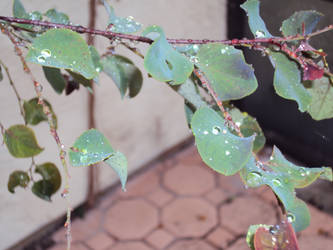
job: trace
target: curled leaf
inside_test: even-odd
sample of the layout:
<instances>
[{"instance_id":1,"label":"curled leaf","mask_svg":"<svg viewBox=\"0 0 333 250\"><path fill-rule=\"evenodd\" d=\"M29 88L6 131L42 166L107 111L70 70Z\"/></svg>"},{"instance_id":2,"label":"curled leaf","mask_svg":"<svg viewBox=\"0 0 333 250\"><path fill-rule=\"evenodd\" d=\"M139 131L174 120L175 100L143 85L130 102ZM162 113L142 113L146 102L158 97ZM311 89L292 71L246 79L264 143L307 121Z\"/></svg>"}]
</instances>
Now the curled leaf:
<instances>
[{"instance_id":1,"label":"curled leaf","mask_svg":"<svg viewBox=\"0 0 333 250\"><path fill-rule=\"evenodd\" d=\"M25 188L26 188L30 181L29 175L24 171L17 170L17 171L12 172L9 177L8 184L8 190L12 193L16 192L15 191L15 188L18 186Z\"/></svg>"}]
</instances>

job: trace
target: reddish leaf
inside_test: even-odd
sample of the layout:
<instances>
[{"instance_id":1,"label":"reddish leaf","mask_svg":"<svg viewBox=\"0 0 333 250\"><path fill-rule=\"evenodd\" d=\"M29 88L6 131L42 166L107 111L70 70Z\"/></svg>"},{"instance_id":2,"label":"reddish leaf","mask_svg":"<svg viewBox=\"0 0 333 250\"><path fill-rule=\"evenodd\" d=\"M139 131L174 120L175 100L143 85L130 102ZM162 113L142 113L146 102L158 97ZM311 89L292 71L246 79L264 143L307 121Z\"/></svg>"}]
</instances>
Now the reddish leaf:
<instances>
[{"instance_id":1,"label":"reddish leaf","mask_svg":"<svg viewBox=\"0 0 333 250\"><path fill-rule=\"evenodd\" d=\"M311 64L306 64L306 65L303 70L303 80L314 80L319 79L323 76L324 72L323 68L318 67Z\"/></svg>"},{"instance_id":2,"label":"reddish leaf","mask_svg":"<svg viewBox=\"0 0 333 250\"><path fill-rule=\"evenodd\" d=\"M269 229L263 228L265 227L258 228L254 236L254 246L256 250L299 250L299 249L295 233L292 227L292 225L285 220L279 224L274 226Z\"/></svg>"}]
</instances>

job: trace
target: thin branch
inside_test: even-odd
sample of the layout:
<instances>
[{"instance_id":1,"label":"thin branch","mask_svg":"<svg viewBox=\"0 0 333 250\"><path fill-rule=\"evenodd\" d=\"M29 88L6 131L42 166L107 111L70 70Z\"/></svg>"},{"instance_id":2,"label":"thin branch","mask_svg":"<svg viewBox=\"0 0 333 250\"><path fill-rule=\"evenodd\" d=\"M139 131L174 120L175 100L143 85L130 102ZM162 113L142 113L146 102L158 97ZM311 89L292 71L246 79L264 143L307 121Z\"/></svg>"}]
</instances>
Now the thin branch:
<instances>
[{"instance_id":1,"label":"thin branch","mask_svg":"<svg viewBox=\"0 0 333 250\"><path fill-rule=\"evenodd\" d=\"M19 107L21 115L25 122L25 113L22 104L22 100L14 83L9 72L8 67L4 64L2 60L0 60L0 64L4 69L6 73L10 84L15 94L16 98L18 102Z\"/></svg>"},{"instance_id":2,"label":"thin branch","mask_svg":"<svg viewBox=\"0 0 333 250\"><path fill-rule=\"evenodd\" d=\"M235 130L240 137L244 137L240 130L240 129L232 119L231 115L225 109L221 100L218 96L209 82L205 77L201 71L197 69L194 69L194 73L200 80L203 86L207 88L208 91L213 98L216 103L221 111L228 125L229 124Z\"/></svg>"},{"instance_id":3,"label":"thin branch","mask_svg":"<svg viewBox=\"0 0 333 250\"><path fill-rule=\"evenodd\" d=\"M100 30L91 28L87 28L82 26L60 24L46 21L32 20L12 17L0 16L0 20L6 21L11 24L13 23L26 24L43 27L52 28L63 28L70 29L79 33L85 33L95 35L99 35L111 39L117 38L124 39L146 43L150 44L154 41L147 37L128 34L118 33L105 30ZM221 40L217 39L167 39L169 43L174 44L198 44L219 43L229 45L243 45L247 44L270 43L283 42L299 40L305 40L317 35L333 30L333 25L330 25L322 29L314 32L305 36L298 34L294 36L280 37L266 38L244 39Z\"/></svg>"}]
</instances>

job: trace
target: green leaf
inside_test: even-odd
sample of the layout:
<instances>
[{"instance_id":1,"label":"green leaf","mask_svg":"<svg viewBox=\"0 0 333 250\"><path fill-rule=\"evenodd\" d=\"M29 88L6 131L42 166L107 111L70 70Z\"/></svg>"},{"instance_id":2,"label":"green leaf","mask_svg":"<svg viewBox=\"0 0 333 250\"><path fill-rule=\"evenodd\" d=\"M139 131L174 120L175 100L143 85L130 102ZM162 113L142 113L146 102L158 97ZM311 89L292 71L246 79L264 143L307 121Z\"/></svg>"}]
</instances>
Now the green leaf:
<instances>
[{"instance_id":1,"label":"green leaf","mask_svg":"<svg viewBox=\"0 0 333 250\"><path fill-rule=\"evenodd\" d=\"M25 188L27 187L30 181L29 175L26 172L18 170L13 172L12 172L9 177L8 184L8 188L9 192L14 193L15 193L15 188L18 186Z\"/></svg>"},{"instance_id":2,"label":"green leaf","mask_svg":"<svg viewBox=\"0 0 333 250\"><path fill-rule=\"evenodd\" d=\"M189 127L190 129L190 126L194 113L196 109L189 103L185 101L184 104L184 108L186 120Z\"/></svg>"},{"instance_id":3,"label":"green leaf","mask_svg":"<svg viewBox=\"0 0 333 250\"><path fill-rule=\"evenodd\" d=\"M59 189L61 185L61 175L56 165L50 162L47 162L36 166L35 172L40 174L42 177L44 181L48 181L51 185L52 183L52 190L51 194L52 194L56 193Z\"/></svg>"},{"instance_id":4,"label":"green leaf","mask_svg":"<svg viewBox=\"0 0 333 250\"><path fill-rule=\"evenodd\" d=\"M331 181L333 180L332 173L332 169L328 167L314 168L308 168L295 165L287 160L282 154L280 150L276 147L274 147L272 155L270 159L266 164L277 173L283 173L288 174L295 188L303 188L311 184L318 178L326 179Z\"/></svg>"},{"instance_id":5,"label":"green leaf","mask_svg":"<svg viewBox=\"0 0 333 250\"><path fill-rule=\"evenodd\" d=\"M298 232L303 230L307 228L310 224L310 220L311 218L309 210L305 202L297 198L296 198L294 202L291 206L287 207L286 206L287 215L287 219L289 223L291 223L295 231Z\"/></svg>"},{"instance_id":6,"label":"green leaf","mask_svg":"<svg viewBox=\"0 0 333 250\"><path fill-rule=\"evenodd\" d=\"M24 108L25 120L27 124L36 125L43 121L48 121L48 117L44 114L43 110L43 106L40 104L38 104L38 98L34 98L28 101L24 101L23 108ZM52 115L53 124L57 129L57 118L50 104L47 100L44 99L45 104L48 106L50 111Z\"/></svg>"},{"instance_id":7,"label":"green leaf","mask_svg":"<svg viewBox=\"0 0 333 250\"><path fill-rule=\"evenodd\" d=\"M127 179L127 160L125 156L125 155L118 151L116 151L107 159L104 162L111 166L114 171L116 172L120 179L123 190L125 190L125 187Z\"/></svg>"},{"instance_id":8,"label":"green leaf","mask_svg":"<svg viewBox=\"0 0 333 250\"><path fill-rule=\"evenodd\" d=\"M333 77L331 82L329 78L325 76L321 78L310 82L310 87L307 89L312 96L312 99L309 107L307 111L311 116L313 119L318 120L328 119L333 118L333 89L332 87Z\"/></svg>"},{"instance_id":9,"label":"green leaf","mask_svg":"<svg viewBox=\"0 0 333 250\"><path fill-rule=\"evenodd\" d=\"M72 166L86 166L94 164L105 160L114 154L114 151L106 137L100 132L95 129L91 129L80 135L80 136L75 142L73 146L69 152L69 159Z\"/></svg>"},{"instance_id":10,"label":"green leaf","mask_svg":"<svg viewBox=\"0 0 333 250\"><path fill-rule=\"evenodd\" d=\"M20 0L14 0L13 3L13 13L14 17L20 18L24 18L27 14L26 10L25 9Z\"/></svg>"},{"instance_id":11,"label":"green leaf","mask_svg":"<svg viewBox=\"0 0 333 250\"><path fill-rule=\"evenodd\" d=\"M49 18L49 21L55 23L64 24L66 25L70 23L70 19L69 19L68 15L65 14L61 12L59 12L55 9L49 9L44 15Z\"/></svg>"},{"instance_id":12,"label":"green leaf","mask_svg":"<svg viewBox=\"0 0 333 250\"><path fill-rule=\"evenodd\" d=\"M226 45L218 44L209 44L201 46L201 47L197 55L198 61L198 66L204 73L217 94L222 101L240 99L253 93L256 89L258 85L252 66L246 63L242 51Z\"/></svg>"},{"instance_id":13,"label":"green leaf","mask_svg":"<svg viewBox=\"0 0 333 250\"><path fill-rule=\"evenodd\" d=\"M271 61L275 69L274 78L274 86L276 93L282 97L290 100L294 100L297 102L299 110L302 112L306 111L308 109L311 102L311 95L303 85L301 81L301 74L296 62L292 61L285 55L281 53L275 52L271 52L270 55Z\"/></svg>"},{"instance_id":14,"label":"green leaf","mask_svg":"<svg viewBox=\"0 0 333 250\"><path fill-rule=\"evenodd\" d=\"M35 182L32 187L32 192L38 197L42 199L47 201L51 201L51 196L53 193L53 186L51 182L49 181L44 180L40 180L40 181Z\"/></svg>"},{"instance_id":15,"label":"green leaf","mask_svg":"<svg viewBox=\"0 0 333 250\"><path fill-rule=\"evenodd\" d=\"M17 18L22 18L32 20L42 20L42 15L40 12L36 11L28 13L26 11L20 0L14 0L13 3L13 16ZM22 24L15 24L15 26L23 28L29 30L33 30L34 25Z\"/></svg>"},{"instance_id":16,"label":"green leaf","mask_svg":"<svg viewBox=\"0 0 333 250\"><path fill-rule=\"evenodd\" d=\"M193 81L189 79L187 79L184 83L180 85L172 86L172 88L186 100L186 102L190 103L192 105L197 109L203 106L208 106L206 102L204 101L199 92L199 91Z\"/></svg>"},{"instance_id":17,"label":"green leaf","mask_svg":"<svg viewBox=\"0 0 333 250\"><path fill-rule=\"evenodd\" d=\"M255 139L253 145L253 152L257 153L258 152L264 147L266 140L266 139L262 130L259 124L256 119L246 113L242 113L239 109L235 108L233 108L227 112L229 112L233 119L233 120L240 129L242 134L246 137L250 136L255 135ZM238 134L234 131L232 132L236 135Z\"/></svg>"},{"instance_id":18,"label":"green leaf","mask_svg":"<svg viewBox=\"0 0 333 250\"><path fill-rule=\"evenodd\" d=\"M287 37L288 36L303 35L302 32L302 26L304 22L305 33L304 35L310 34L314 29L318 23L323 14L313 10L309 10L311 11L302 11L296 12L291 16L288 19L284 20L280 29L282 32L283 36Z\"/></svg>"},{"instance_id":19,"label":"green leaf","mask_svg":"<svg viewBox=\"0 0 333 250\"><path fill-rule=\"evenodd\" d=\"M4 80L3 79L2 68L0 64L0 81Z\"/></svg>"},{"instance_id":20,"label":"green leaf","mask_svg":"<svg viewBox=\"0 0 333 250\"><path fill-rule=\"evenodd\" d=\"M101 62L101 59L97 50L94 46L89 46L89 48L93 62L96 72L99 73L103 70L103 66ZM94 81L94 82L98 83L99 79L98 80L98 75L93 79Z\"/></svg>"},{"instance_id":21,"label":"green leaf","mask_svg":"<svg viewBox=\"0 0 333 250\"><path fill-rule=\"evenodd\" d=\"M141 29L142 25L134 20L132 16L127 17L125 18L117 17L115 14L113 7L109 5L106 1L102 1L104 2L104 6L109 16L109 24L112 24L111 30L112 32L129 34L130 33L134 33Z\"/></svg>"},{"instance_id":22,"label":"green leaf","mask_svg":"<svg viewBox=\"0 0 333 250\"><path fill-rule=\"evenodd\" d=\"M260 16L260 2L257 0L248 0L243 4L242 3L241 8L244 9L247 14L250 28L251 31L256 38L261 38L266 37L268 38L273 36L270 33L267 29L265 23L261 17Z\"/></svg>"},{"instance_id":23,"label":"green leaf","mask_svg":"<svg viewBox=\"0 0 333 250\"><path fill-rule=\"evenodd\" d=\"M56 92L56 93L61 94L65 88L66 84L66 81L63 76L60 70L61 69L49 67L43 66L43 71L46 78L52 87Z\"/></svg>"},{"instance_id":24,"label":"green leaf","mask_svg":"<svg viewBox=\"0 0 333 250\"><path fill-rule=\"evenodd\" d=\"M92 91L92 81L86 78L80 74L73 72L69 70L65 70L70 74L70 76L73 78L74 82L78 83L82 85L87 88L91 93Z\"/></svg>"},{"instance_id":25,"label":"green leaf","mask_svg":"<svg viewBox=\"0 0 333 250\"><path fill-rule=\"evenodd\" d=\"M143 33L144 37L155 33L158 36L150 46L144 59L144 66L148 73L157 80L165 82L168 81L174 81L170 84L180 84L186 81L189 76L193 70L193 65L187 58L176 51L167 41L165 35L163 31L160 27L156 26L149 26Z\"/></svg>"},{"instance_id":26,"label":"green leaf","mask_svg":"<svg viewBox=\"0 0 333 250\"><path fill-rule=\"evenodd\" d=\"M103 70L114 82L118 88L123 99L128 89L128 92L129 97L135 97L139 92L142 86L143 78L140 70L134 65L132 61L127 58L120 55L111 55L113 56L107 55L109 56L104 57L101 62L103 66Z\"/></svg>"},{"instance_id":27,"label":"green leaf","mask_svg":"<svg viewBox=\"0 0 333 250\"><path fill-rule=\"evenodd\" d=\"M88 46L82 37L77 33L67 29L51 29L34 39L26 57L27 61L50 67L62 68L70 70L80 74L88 79L94 78L97 74Z\"/></svg>"},{"instance_id":28,"label":"green leaf","mask_svg":"<svg viewBox=\"0 0 333 250\"><path fill-rule=\"evenodd\" d=\"M206 107L202 107L196 111L192 119L191 125L199 153L204 162L210 167L216 171L225 175L232 175L236 173L245 166L251 156L254 137L243 138L233 135L226 126L224 119L213 110Z\"/></svg>"},{"instance_id":29,"label":"green leaf","mask_svg":"<svg viewBox=\"0 0 333 250\"><path fill-rule=\"evenodd\" d=\"M37 143L37 141L34 133L33 130L26 126L22 125L13 125L5 131L4 140L7 147L9 151L14 157L21 158L31 157L37 155L44 150L41 148Z\"/></svg>"}]
</instances>

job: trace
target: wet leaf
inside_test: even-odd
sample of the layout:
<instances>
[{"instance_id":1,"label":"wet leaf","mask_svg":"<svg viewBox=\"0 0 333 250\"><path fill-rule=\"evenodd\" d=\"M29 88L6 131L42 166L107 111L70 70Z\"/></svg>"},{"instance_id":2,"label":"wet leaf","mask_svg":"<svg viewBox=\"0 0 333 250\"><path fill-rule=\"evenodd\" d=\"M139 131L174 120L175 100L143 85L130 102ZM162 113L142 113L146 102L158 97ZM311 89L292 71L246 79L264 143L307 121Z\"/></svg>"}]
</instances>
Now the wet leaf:
<instances>
[{"instance_id":1,"label":"wet leaf","mask_svg":"<svg viewBox=\"0 0 333 250\"><path fill-rule=\"evenodd\" d=\"M125 95L128 90L129 97L135 97L139 92L141 90L143 79L141 72L133 63L132 61L127 58L120 55L113 55L111 56L107 56L102 59L101 62L103 66L103 70L114 82L118 88L120 92L122 99Z\"/></svg>"},{"instance_id":2,"label":"wet leaf","mask_svg":"<svg viewBox=\"0 0 333 250\"><path fill-rule=\"evenodd\" d=\"M257 0L247 0L243 5L242 3L241 8L247 13L250 29L253 34L256 38L271 37L273 36L270 33L267 29L265 23L261 17L260 14L260 2Z\"/></svg>"},{"instance_id":3,"label":"wet leaf","mask_svg":"<svg viewBox=\"0 0 333 250\"><path fill-rule=\"evenodd\" d=\"M105 164L106 163L111 166L114 171L116 172L120 179L120 180L123 190L125 190L125 187L127 179L127 160L125 156L125 155L118 151L115 151L109 158L105 160Z\"/></svg>"},{"instance_id":4,"label":"wet leaf","mask_svg":"<svg viewBox=\"0 0 333 250\"><path fill-rule=\"evenodd\" d=\"M52 194L56 193L59 189L61 185L61 175L56 165L50 162L47 162L36 166L35 172L40 174L42 177L44 181L48 181L51 185L52 183L52 190L51 194Z\"/></svg>"},{"instance_id":5,"label":"wet leaf","mask_svg":"<svg viewBox=\"0 0 333 250\"><path fill-rule=\"evenodd\" d=\"M197 55L198 61L197 65L207 78L217 94L222 101L240 99L253 93L256 89L258 85L252 66L246 63L242 51L226 45L218 44L209 44L201 46L201 47Z\"/></svg>"},{"instance_id":6,"label":"wet leaf","mask_svg":"<svg viewBox=\"0 0 333 250\"><path fill-rule=\"evenodd\" d=\"M4 140L7 147L12 156L19 158L23 158L30 157L37 155L44 150L38 144L34 133L33 130L26 126L22 125L14 125L4 131L6 132L5 133Z\"/></svg>"},{"instance_id":7,"label":"wet leaf","mask_svg":"<svg viewBox=\"0 0 333 250\"><path fill-rule=\"evenodd\" d=\"M89 48L93 62L95 69L98 74L103 70L103 66L101 62L101 59L97 50L94 46L89 46ZM94 81L94 82L98 83L99 80L98 75L93 79Z\"/></svg>"},{"instance_id":8,"label":"wet leaf","mask_svg":"<svg viewBox=\"0 0 333 250\"><path fill-rule=\"evenodd\" d=\"M302 26L304 22L305 33L304 31L305 36L306 35L311 33L314 29L318 23L323 14L313 10L308 10L310 11L301 11L295 12L292 16L285 20L284 20L280 29L282 32L283 36L291 36L298 35L296 34L302 35Z\"/></svg>"},{"instance_id":9,"label":"wet leaf","mask_svg":"<svg viewBox=\"0 0 333 250\"><path fill-rule=\"evenodd\" d=\"M43 110L43 106L40 104L38 104L38 98L34 98L28 101L24 101L23 107L24 109L25 117L24 117L27 124L36 125L43 121L48 121L48 117L44 114ZM48 106L50 111L52 115L53 124L57 129L57 118L50 104L47 100L43 99L45 104Z\"/></svg>"},{"instance_id":10,"label":"wet leaf","mask_svg":"<svg viewBox=\"0 0 333 250\"><path fill-rule=\"evenodd\" d=\"M66 25L70 23L69 16L61 12L59 12L55 9L49 9L44 15L49 18L49 21L55 23L64 24Z\"/></svg>"},{"instance_id":11,"label":"wet leaf","mask_svg":"<svg viewBox=\"0 0 333 250\"><path fill-rule=\"evenodd\" d=\"M73 81L82 85L85 87L92 93L92 81L86 78L80 74L73 72L69 70L66 70L70 75L72 77Z\"/></svg>"},{"instance_id":12,"label":"wet leaf","mask_svg":"<svg viewBox=\"0 0 333 250\"><path fill-rule=\"evenodd\" d=\"M115 14L113 7L109 5L106 1L103 1L104 3L105 8L109 16L109 25L112 24L111 30L112 32L123 33L134 33L141 29L142 25L134 20L132 16L126 17L127 18L117 17Z\"/></svg>"},{"instance_id":13,"label":"wet leaf","mask_svg":"<svg viewBox=\"0 0 333 250\"><path fill-rule=\"evenodd\" d=\"M302 112L306 111L308 109L311 102L311 95L309 91L304 87L301 81L301 75L297 65L294 61L290 60L287 56L281 53L271 52L270 55L271 61L275 69L274 78L274 87L277 94L286 99L293 100L297 102L299 110Z\"/></svg>"},{"instance_id":14,"label":"wet leaf","mask_svg":"<svg viewBox=\"0 0 333 250\"><path fill-rule=\"evenodd\" d=\"M67 69L75 72L83 76L88 79L94 78L97 74L88 46L82 37L77 33L67 29L51 29L34 39L26 57L27 61L50 67L61 68Z\"/></svg>"},{"instance_id":15,"label":"wet leaf","mask_svg":"<svg viewBox=\"0 0 333 250\"><path fill-rule=\"evenodd\" d=\"M51 182L49 181L44 180L40 180L40 181L35 182L32 187L32 192L38 197L42 199L47 201L51 201L51 197L53 193L53 186Z\"/></svg>"},{"instance_id":16,"label":"wet leaf","mask_svg":"<svg viewBox=\"0 0 333 250\"><path fill-rule=\"evenodd\" d=\"M146 36L152 38L151 36L154 35L154 41L149 48L146 55L144 59L144 66L148 73L157 80L165 82L170 81L172 85L180 84L186 81L189 76L193 70L193 65L187 58L176 51L167 41L165 35L163 31L160 27L156 26L150 26L143 32L143 36Z\"/></svg>"},{"instance_id":17,"label":"wet leaf","mask_svg":"<svg viewBox=\"0 0 333 250\"><path fill-rule=\"evenodd\" d=\"M26 172L18 170L13 172L12 172L9 177L8 184L8 188L9 192L13 193L15 192L15 188L18 186L25 188L26 188L30 181L29 175Z\"/></svg>"},{"instance_id":18,"label":"wet leaf","mask_svg":"<svg viewBox=\"0 0 333 250\"><path fill-rule=\"evenodd\" d=\"M13 16L17 18L22 18L32 20L42 20L42 15L40 12L36 11L28 13L25 9L23 5L20 0L14 0L13 3ZM20 27L27 30L33 30L33 25L25 24L14 24L15 26Z\"/></svg>"},{"instance_id":19,"label":"wet leaf","mask_svg":"<svg viewBox=\"0 0 333 250\"><path fill-rule=\"evenodd\" d=\"M80 135L80 136L75 142L73 146L69 152L69 159L72 166L86 166L94 164L105 160L114 154L114 151L106 137L100 132L95 129L91 129Z\"/></svg>"},{"instance_id":20,"label":"wet leaf","mask_svg":"<svg viewBox=\"0 0 333 250\"><path fill-rule=\"evenodd\" d=\"M303 230L307 228L310 224L310 220L311 218L309 210L305 202L297 198L296 198L293 204L287 207L286 206L287 216L288 222L291 223L295 231L298 232Z\"/></svg>"},{"instance_id":21,"label":"wet leaf","mask_svg":"<svg viewBox=\"0 0 333 250\"><path fill-rule=\"evenodd\" d=\"M256 119L244 112L243 113L238 109L234 107L229 112L233 119L233 120L240 129L242 134L246 137L250 136L255 135L255 139L253 145L253 152L257 153L258 152L264 147L266 140L266 139L262 130L259 124ZM232 132L236 135L238 134L234 131Z\"/></svg>"},{"instance_id":22,"label":"wet leaf","mask_svg":"<svg viewBox=\"0 0 333 250\"><path fill-rule=\"evenodd\" d=\"M219 173L226 175L232 175L236 173L245 166L245 165L249 160L251 156L254 137L243 138L233 135L226 126L224 119L213 110L206 107L202 107L196 111L192 119L191 124L192 129L200 156L207 165Z\"/></svg>"},{"instance_id":23,"label":"wet leaf","mask_svg":"<svg viewBox=\"0 0 333 250\"><path fill-rule=\"evenodd\" d=\"M320 79L315 80L311 82L310 83L310 88L308 88L308 90L312 96L312 98L308 111L312 118L316 120L320 120L333 118L333 91L332 84L329 79L328 77L323 77Z\"/></svg>"},{"instance_id":24,"label":"wet leaf","mask_svg":"<svg viewBox=\"0 0 333 250\"><path fill-rule=\"evenodd\" d=\"M43 66L43 70L45 77L48 81L52 87L56 92L56 93L61 94L63 91L66 85L66 81L63 76L60 70L61 69L49 67Z\"/></svg>"},{"instance_id":25,"label":"wet leaf","mask_svg":"<svg viewBox=\"0 0 333 250\"><path fill-rule=\"evenodd\" d=\"M186 100L186 102L187 102L194 106L196 109L201 107L204 106L208 106L206 102L204 101L199 92L199 91L194 83L189 79L187 79L183 84L179 85L172 86L172 88Z\"/></svg>"},{"instance_id":26,"label":"wet leaf","mask_svg":"<svg viewBox=\"0 0 333 250\"><path fill-rule=\"evenodd\" d=\"M303 188L311 184L318 178L326 179L331 181L333 180L332 175L332 169L328 167L314 168L309 168L300 166L296 166L296 165L288 161L282 154L280 150L276 147L274 147L272 155L269 161L265 164L278 173L283 173L288 174L295 188Z\"/></svg>"},{"instance_id":27,"label":"wet leaf","mask_svg":"<svg viewBox=\"0 0 333 250\"><path fill-rule=\"evenodd\" d=\"M20 0L14 0L13 3L13 13L14 17L21 18L22 18L27 14L25 9L23 5Z\"/></svg>"}]
</instances>

